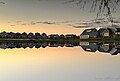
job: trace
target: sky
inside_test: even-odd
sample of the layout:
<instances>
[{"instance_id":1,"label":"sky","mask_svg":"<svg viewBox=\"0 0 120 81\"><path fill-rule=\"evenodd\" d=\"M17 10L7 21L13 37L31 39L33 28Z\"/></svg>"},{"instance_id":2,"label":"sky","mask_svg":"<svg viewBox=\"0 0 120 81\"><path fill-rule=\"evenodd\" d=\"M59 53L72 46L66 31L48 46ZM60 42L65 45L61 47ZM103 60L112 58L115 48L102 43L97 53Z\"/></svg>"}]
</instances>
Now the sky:
<instances>
[{"instance_id":1,"label":"sky","mask_svg":"<svg viewBox=\"0 0 120 81\"><path fill-rule=\"evenodd\" d=\"M38 23L40 22L64 22L68 21L73 22L75 20L82 20L78 16L82 13L78 10L75 10L78 8L73 6L62 4L65 2L63 1L58 0L54 1L54 0L49 1L45 0L41 1L37 0L1 0L1 2L5 2L5 4L1 4L0 7L1 12L0 17L0 31L6 31L11 32L9 31L18 32L45 32L49 34L52 33L70 33L69 31L67 32L62 30L66 30L70 29L65 27L67 26L63 25L46 25ZM77 32L75 31L77 30L72 28L72 29L69 30L74 30L73 33ZM37 24L33 24L36 23L37 21ZM73 15L74 13L74 17ZM58 30L60 31L57 31ZM58 32L55 32L56 31Z\"/></svg>"},{"instance_id":2,"label":"sky","mask_svg":"<svg viewBox=\"0 0 120 81\"><path fill-rule=\"evenodd\" d=\"M18 32L45 32L49 34L52 33L64 34L71 33L79 34L81 30L80 28L79 30L72 27L71 24L77 22L83 21L85 20L89 20L95 18L96 13L89 13L89 10L81 10L80 7L79 7L74 4L70 4L72 3L65 4L66 1L64 0L0 0L1 1L0 8L1 13L0 14L0 31L6 31L11 32L9 31ZM48 24L48 23L52 23L53 24ZM2 3L3 2L5 3Z\"/></svg>"},{"instance_id":3,"label":"sky","mask_svg":"<svg viewBox=\"0 0 120 81\"><path fill-rule=\"evenodd\" d=\"M9 31L18 32L31 32L35 33L36 32L44 32L49 34L53 33L64 34L71 33L80 34L80 32L84 29L77 29L73 27L81 27L85 28L90 26L84 26L83 22L81 26L80 22L86 21L84 22L94 20L96 17L97 12L90 12L91 5L89 4L87 5L85 9L80 9L80 7L73 3L65 3L69 0L0 0L0 12L1 10L0 17L0 31L6 31L11 32ZM119 10L116 12L117 13L113 13L114 17L117 18L115 17L119 18ZM90 25L93 27L97 25L95 24L91 23L94 25ZM103 27L103 23L101 23L102 25ZM118 6L118 10L119 8Z\"/></svg>"},{"instance_id":4,"label":"sky","mask_svg":"<svg viewBox=\"0 0 120 81\"><path fill-rule=\"evenodd\" d=\"M3 19L1 20L15 21L15 20L17 21L22 20L24 21L45 20L61 21L66 20L77 20L75 19L83 20L85 18L91 18L88 15L88 13L86 13L80 10L80 8L75 5L71 4L64 4L65 0L2 0L6 3L5 4L1 4L1 8L0 9L2 12L0 16Z\"/></svg>"},{"instance_id":5,"label":"sky","mask_svg":"<svg viewBox=\"0 0 120 81\"><path fill-rule=\"evenodd\" d=\"M52 33L65 34L69 33L80 34L81 31L83 31L83 29L75 29L78 28L92 27L96 27L100 26L93 23L92 24L94 25L87 26L85 25L84 27L84 23L81 24L80 22L84 22L88 21L90 22L96 18L97 10L96 12L92 12L90 13L91 4L85 5L87 6L83 9L81 9L81 7L76 5L75 3L65 3L70 0L0 0L0 12L1 10L0 17L0 31L4 31L11 32L9 31L18 32L34 32L32 33L39 32L44 32L50 34ZM117 10L113 15L114 18L120 18L119 11L119 7L118 5ZM103 27L103 23L101 23L102 25ZM74 28L75 27L77 28Z\"/></svg>"}]
</instances>

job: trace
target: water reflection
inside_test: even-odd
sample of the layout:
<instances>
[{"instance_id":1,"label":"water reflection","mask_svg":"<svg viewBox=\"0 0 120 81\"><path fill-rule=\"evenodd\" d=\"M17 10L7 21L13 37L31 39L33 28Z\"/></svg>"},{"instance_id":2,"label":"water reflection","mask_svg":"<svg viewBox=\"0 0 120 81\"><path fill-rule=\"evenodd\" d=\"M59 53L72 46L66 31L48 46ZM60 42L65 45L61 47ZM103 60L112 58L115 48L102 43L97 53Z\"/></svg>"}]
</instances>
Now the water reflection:
<instances>
[{"instance_id":1,"label":"water reflection","mask_svg":"<svg viewBox=\"0 0 120 81\"><path fill-rule=\"evenodd\" d=\"M36 48L40 48L40 47L44 48L49 47L65 47L63 46L68 47L73 47L78 46L82 47L84 51L89 52L96 52L98 49L99 52L110 53L112 55L118 55L116 54L120 53L120 42L52 42L54 41L50 42L45 41L47 42L43 41L45 42L36 42L30 41L28 42L0 42L0 48L3 49L7 49L20 48L24 48L24 49L28 47L31 48L35 47Z\"/></svg>"},{"instance_id":2,"label":"water reflection","mask_svg":"<svg viewBox=\"0 0 120 81\"><path fill-rule=\"evenodd\" d=\"M96 52L98 50L100 52L110 53L112 55L118 55L116 54L120 53L120 42L80 42L80 46L84 49L83 50L90 52Z\"/></svg>"},{"instance_id":3,"label":"water reflection","mask_svg":"<svg viewBox=\"0 0 120 81\"><path fill-rule=\"evenodd\" d=\"M44 42L46 41L42 42L35 42L31 41L29 42L0 42L0 48L4 49L8 49L19 48L24 48L24 49L28 47L31 48L35 47L36 48L41 48L39 47L46 48L47 46L50 47L60 47L58 46L62 47L67 46L65 47L70 47L79 46L79 42L46 42L48 41Z\"/></svg>"}]
</instances>

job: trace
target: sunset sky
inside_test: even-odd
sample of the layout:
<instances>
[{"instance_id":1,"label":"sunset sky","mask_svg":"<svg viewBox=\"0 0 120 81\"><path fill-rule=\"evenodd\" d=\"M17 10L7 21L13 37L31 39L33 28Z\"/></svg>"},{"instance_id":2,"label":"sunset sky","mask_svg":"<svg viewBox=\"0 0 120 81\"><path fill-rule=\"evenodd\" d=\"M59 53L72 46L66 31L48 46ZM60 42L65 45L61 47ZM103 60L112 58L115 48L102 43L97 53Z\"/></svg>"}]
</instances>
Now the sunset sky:
<instances>
[{"instance_id":1,"label":"sunset sky","mask_svg":"<svg viewBox=\"0 0 120 81\"><path fill-rule=\"evenodd\" d=\"M0 17L0 31L5 31L22 32L26 31L24 32L46 32L47 34L56 33L60 34L65 33L74 33L79 34L80 32L80 30L76 29L63 23L68 22L71 24L71 22L81 21L91 17L85 12L81 11L77 6L70 4L64 4L65 1L59 0L25 0L2 0L0 1L6 3L4 4L0 3L0 8L1 12ZM42 22L58 22L61 24L51 24L39 23Z\"/></svg>"},{"instance_id":2,"label":"sunset sky","mask_svg":"<svg viewBox=\"0 0 120 81\"><path fill-rule=\"evenodd\" d=\"M77 29L71 26L72 24L81 22L82 21L88 21L96 18L96 13L98 12L94 12L90 13L90 8L91 4L88 4L85 9L80 9L80 7L73 3L64 3L69 0L66 0L0 0L0 12L1 10L0 17L0 31L4 31L25 32L23 31L28 32L45 32L49 34L52 33L59 33L57 34L65 33L65 34L69 33L73 33L78 34L83 30L81 29ZM115 18L116 16L119 17L120 15L118 15L119 13L119 9L117 12L113 14ZM52 24L47 24L50 23ZM57 21L57 25L56 23Z\"/></svg>"},{"instance_id":3,"label":"sunset sky","mask_svg":"<svg viewBox=\"0 0 120 81\"><path fill-rule=\"evenodd\" d=\"M90 7L88 7L84 9L79 9L81 8L73 3L69 3L65 4L66 1L64 0L0 0L0 12L1 10L0 17L0 31L6 31L23 32L41 32L45 32L49 34L52 33L59 33L57 34L65 33L65 34L69 33L73 33L78 34L80 33L82 29L77 29L71 26L71 24L78 22L84 21L88 21L96 18L96 12L90 13ZM114 16L114 17L118 16L119 13L115 13ZM52 22L52 24L48 24L48 22ZM54 22L59 22L56 24L54 24ZM89 3L88 6L90 6Z\"/></svg>"}]
</instances>

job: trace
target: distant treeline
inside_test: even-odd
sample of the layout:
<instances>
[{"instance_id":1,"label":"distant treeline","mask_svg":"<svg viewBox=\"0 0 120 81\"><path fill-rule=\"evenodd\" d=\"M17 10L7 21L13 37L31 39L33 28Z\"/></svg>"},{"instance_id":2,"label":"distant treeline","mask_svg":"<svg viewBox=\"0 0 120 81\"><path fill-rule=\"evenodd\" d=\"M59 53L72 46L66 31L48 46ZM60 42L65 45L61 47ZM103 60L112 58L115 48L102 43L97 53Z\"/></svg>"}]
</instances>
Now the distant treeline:
<instances>
[{"instance_id":1,"label":"distant treeline","mask_svg":"<svg viewBox=\"0 0 120 81\"><path fill-rule=\"evenodd\" d=\"M34 34L32 33L28 33L28 34L25 32L21 33L17 32L18 33L8 32L4 32L6 31L2 32L1 31L0 36L1 40L2 38L7 39L69 39L74 38L78 38L80 37L73 34L69 34L65 35L61 34L61 35L56 34L52 34L48 35L45 33L41 33L43 34L38 33L38 32Z\"/></svg>"}]
</instances>

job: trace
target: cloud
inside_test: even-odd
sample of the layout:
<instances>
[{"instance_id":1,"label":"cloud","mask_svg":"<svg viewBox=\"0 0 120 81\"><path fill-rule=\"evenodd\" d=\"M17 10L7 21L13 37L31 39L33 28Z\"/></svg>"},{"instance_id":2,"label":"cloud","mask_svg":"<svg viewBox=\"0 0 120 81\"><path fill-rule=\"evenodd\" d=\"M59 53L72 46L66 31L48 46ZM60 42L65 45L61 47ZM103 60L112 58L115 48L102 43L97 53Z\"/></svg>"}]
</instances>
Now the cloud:
<instances>
[{"instance_id":1,"label":"cloud","mask_svg":"<svg viewBox=\"0 0 120 81\"><path fill-rule=\"evenodd\" d=\"M90 28L97 27L95 28L108 27L114 27L118 26L119 28L120 24L120 18L113 18L113 21L112 22L107 19L103 18L99 18L101 19L95 19L88 21L82 21L78 20L74 21L70 20L66 21L32 21L28 22L20 21L16 21L16 26L19 25L25 26L29 25L27 26L34 25L42 24L49 25L59 25L70 26L76 28ZM13 25L13 23L10 24Z\"/></svg>"},{"instance_id":2,"label":"cloud","mask_svg":"<svg viewBox=\"0 0 120 81\"><path fill-rule=\"evenodd\" d=\"M35 21L31 21L30 25L36 25L36 22Z\"/></svg>"},{"instance_id":3,"label":"cloud","mask_svg":"<svg viewBox=\"0 0 120 81\"><path fill-rule=\"evenodd\" d=\"M21 23L23 21L16 21L16 23Z\"/></svg>"},{"instance_id":4,"label":"cloud","mask_svg":"<svg viewBox=\"0 0 120 81\"><path fill-rule=\"evenodd\" d=\"M42 24L58 24L56 22L52 22L44 21L46 22L42 22Z\"/></svg>"},{"instance_id":5,"label":"cloud","mask_svg":"<svg viewBox=\"0 0 120 81\"><path fill-rule=\"evenodd\" d=\"M112 22L115 23L120 23L120 18L114 18Z\"/></svg>"},{"instance_id":6,"label":"cloud","mask_svg":"<svg viewBox=\"0 0 120 81\"><path fill-rule=\"evenodd\" d=\"M42 22L36 21L37 25L38 24Z\"/></svg>"},{"instance_id":7,"label":"cloud","mask_svg":"<svg viewBox=\"0 0 120 81\"><path fill-rule=\"evenodd\" d=\"M4 2L0 2L0 4L7 4Z\"/></svg>"},{"instance_id":8,"label":"cloud","mask_svg":"<svg viewBox=\"0 0 120 81\"><path fill-rule=\"evenodd\" d=\"M17 26L15 25L9 25L12 26Z\"/></svg>"},{"instance_id":9,"label":"cloud","mask_svg":"<svg viewBox=\"0 0 120 81\"><path fill-rule=\"evenodd\" d=\"M15 24L17 26L19 25L24 26L22 25L26 26L35 25L41 24L50 25L66 25L71 26L67 24L71 24L77 22L75 21L70 21L72 20L64 21L33 21L27 22L19 20L18 20L16 21L14 22L16 23L12 22L7 22L11 25Z\"/></svg>"},{"instance_id":10,"label":"cloud","mask_svg":"<svg viewBox=\"0 0 120 81\"><path fill-rule=\"evenodd\" d=\"M55 21L54 22L48 21L33 21L32 20L31 25L40 24L44 24L55 25L59 25L71 23L74 21L63 21L59 22Z\"/></svg>"},{"instance_id":11,"label":"cloud","mask_svg":"<svg viewBox=\"0 0 120 81\"><path fill-rule=\"evenodd\" d=\"M47 0L37 0L40 1L49 1Z\"/></svg>"},{"instance_id":12,"label":"cloud","mask_svg":"<svg viewBox=\"0 0 120 81\"><path fill-rule=\"evenodd\" d=\"M84 26L80 25L82 26L74 26L72 27L79 28L88 28L92 26Z\"/></svg>"},{"instance_id":13,"label":"cloud","mask_svg":"<svg viewBox=\"0 0 120 81\"><path fill-rule=\"evenodd\" d=\"M76 23L72 23L74 24L70 25L76 28L88 28L93 27L91 28L95 27L99 28L104 27L120 27L120 18L113 18L113 21L112 22L107 19L103 18L99 18L101 19L96 19L88 21L80 22Z\"/></svg>"},{"instance_id":14,"label":"cloud","mask_svg":"<svg viewBox=\"0 0 120 81\"><path fill-rule=\"evenodd\" d=\"M33 21L29 24L33 25L40 24L58 24L55 22L43 21Z\"/></svg>"},{"instance_id":15,"label":"cloud","mask_svg":"<svg viewBox=\"0 0 120 81\"><path fill-rule=\"evenodd\" d=\"M27 24L25 22L24 24L20 24L26 26Z\"/></svg>"}]
</instances>

